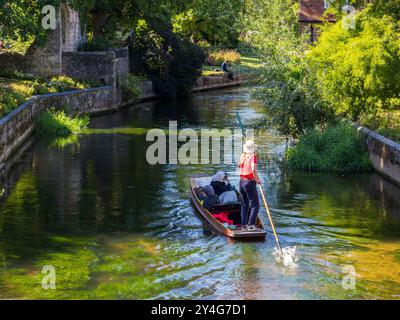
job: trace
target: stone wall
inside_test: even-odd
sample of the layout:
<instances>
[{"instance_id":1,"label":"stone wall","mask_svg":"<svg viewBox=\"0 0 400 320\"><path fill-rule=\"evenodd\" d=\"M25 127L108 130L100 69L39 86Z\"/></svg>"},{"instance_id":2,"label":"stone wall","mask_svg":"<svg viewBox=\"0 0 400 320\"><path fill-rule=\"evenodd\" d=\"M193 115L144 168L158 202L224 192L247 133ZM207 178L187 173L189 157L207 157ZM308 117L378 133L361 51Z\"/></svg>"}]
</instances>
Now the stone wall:
<instances>
[{"instance_id":1,"label":"stone wall","mask_svg":"<svg viewBox=\"0 0 400 320\"><path fill-rule=\"evenodd\" d=\"M86 81L94 81L103 85L107 85L116 86L116 55L114 51L108 51L104 52L63 52L62 55L63 64L62 69L62 73L75 79Z\"/></svg>"},{"instance_id":2,"label":"stone wall","mask_svg":"<svg viewBox=\"0 0 400 320\"><path fill-rule=\"evenodd\" d=\"M45 110L51 108L64 108L73 114L90 113L99 113L116 109L116 104L114 98L114 88L110 86L72 91L62 93L48 94L40 96L35 96L0 120L0 171L5 167L5 162L24 142L31 134L34 128L36 118Z\"/></svg>"},{"instance_id":3,"label":"stone wall","mask_svg":"<svg viewBox=\"0 0 400 320\"><path fill-rule=\"evenodd\" d=\"M207 77L203 76L197 80L196 84L193 89L193 92L197 92L211 90L220 89L228 87L237 86L243 84L245 80L242 76L237 76L233 79L235 80L231 80L226 76L215 76Z\"/></svg>"},{"instance_id":4,"label":"stone wall","mask_svg":"<svg viewBox=\"0 0 400 320\"><path fill-rule=\"evenodd\" d=\"M68 6L64 4L61 11L61 26L62 24L61 33L61 52L74 52L78 50L79 45L86 41L86 31L85 27L81 23L79 13Z\"/></svg>"},{"instance_id":5,"label":"stone wall","mask_svg":"<svg viewBox=\"0 0 400 320\"><path fill-rule=\"evenodd\" d=\"M400 186L400 144L382 136L377 133L359 125L358 130L364 138L368 147L370 159L375 170L390 180L397 185Z\"/></svg>"}]
</instances>

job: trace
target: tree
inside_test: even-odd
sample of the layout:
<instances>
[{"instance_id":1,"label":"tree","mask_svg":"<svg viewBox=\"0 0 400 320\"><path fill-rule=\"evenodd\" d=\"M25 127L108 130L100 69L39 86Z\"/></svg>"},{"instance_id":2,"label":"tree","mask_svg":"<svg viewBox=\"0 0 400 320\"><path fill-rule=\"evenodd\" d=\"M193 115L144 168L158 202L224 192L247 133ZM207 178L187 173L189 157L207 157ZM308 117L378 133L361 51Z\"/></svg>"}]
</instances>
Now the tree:
<instances>
[{"instance_id":1,"label":"tree","mask_svg":"<svg viewBox=\"0 0 400 320\"><path fill-rule=\"evenodd\" d=\"M364 113L374 113L382 109L387 110L400 106L400 74L394 70L400 70L400 43L399 22L389 15L377 16L376 7L372 6L358 14L356 28L355 30L347 30L343 28L340 22L333 26L328 26L323 32L315 48L309 53L308 58L316 71L316 75L321 87L321 94L323 99L334 106L338 114L357 120Z\"/></svg>"},{"instance_id":2,"label":"tree","mask_svg":"<svg viewBox=\"0 0 400 320\"><path fill-rule=\"evenodd\" d=\"M221 0L217 1L211 0L196 0L187 3L185 9L172 17L174 32L178 33L183 36L190 38L193 42L206 41L211 45L226 46L230 47L238 45L238 38L240 30L240 17L244 7L244 0Z\"/></svg>"},{"instance_id":3,"label":"tree","mask_svg":"<svg viewBox=\"0 0 400 320\"><path fill-rule=\"evenodd\" d=\"M138 21L138 24L130 36L129 40L131 71L136 74L141 74L147 76L152 80L155 92L160 95L165 96L171 96L188 91L194 85L196 80L201 74L201 67L205 59L203 51L196 45L184 38L177 35L172 32L172 27L167 24L153 21L151 24L142 19Z\"/></svg>"}]
</instances>

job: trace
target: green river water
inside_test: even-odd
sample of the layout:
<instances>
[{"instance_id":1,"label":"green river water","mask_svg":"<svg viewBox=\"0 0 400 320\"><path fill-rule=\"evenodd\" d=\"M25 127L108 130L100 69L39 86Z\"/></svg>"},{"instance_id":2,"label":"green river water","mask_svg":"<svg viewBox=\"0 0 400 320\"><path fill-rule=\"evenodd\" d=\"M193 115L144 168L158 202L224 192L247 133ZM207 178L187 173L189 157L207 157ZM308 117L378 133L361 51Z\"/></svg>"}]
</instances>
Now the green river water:
<instances>
[{"instance_id":1,"label":"green river water","mask_svg":"<svg viewBox=\"0 0 400 320\"><path fill-rule=\"evenodd\" d=\"M269 165L260 164L261 174L279 235L284 246L297 246L299 260L297 269L285 270L276 263L273 256L274 242L264 209L260 213L269 233L265 242L237 242L212 233L199 219L190 202L189 176L198 173L212 173L220 169L230 172L234 184L238 182L236 165L149 165L144 157L149 143L145 138L149 128L167 128L169 120L177 120L179 128L209 129L237 128L236 111L246 120L258 117L259 106L251 100L246 87L197 95L177 102L148 102L111 115L93 118L90 133L54 141L36 141L8 171L2 179L0 210L0 299L7 299L318 299L400 299L400 190L374 173L345 175L286 172L279 163L285 148L285 140L273 134L265 133L256 137L261 158L269 160ZM48 264L56 269L56 290L42 289L42 268ZM355 288L344 289L342 281L349 266L357 272Z\"/></svg>"}]
</instances>

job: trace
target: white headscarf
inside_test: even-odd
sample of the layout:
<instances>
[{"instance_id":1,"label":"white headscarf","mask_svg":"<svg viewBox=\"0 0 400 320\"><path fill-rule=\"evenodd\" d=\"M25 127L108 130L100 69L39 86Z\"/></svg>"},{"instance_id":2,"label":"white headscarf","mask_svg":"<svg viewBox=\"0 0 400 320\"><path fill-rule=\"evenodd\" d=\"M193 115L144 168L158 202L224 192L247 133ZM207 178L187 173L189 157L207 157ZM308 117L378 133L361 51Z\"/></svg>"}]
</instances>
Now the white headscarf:
<instances>
[{"instance_id":1,"label":"white headscarf","mask_svg":"<svg viewBox=\"0 0 400 320\"><path fill-rule=\"evenodd\" d=\"M255 153L257 150L257 145L252 140L248 140L243 146L243 153L251 155Z\"/></svg>"},{"instance_id":2,"label":"white headscarf","mask_svg":"<svg viewBox=\"0 0 400 320\"><path fill-rule=\"evenodd\" d=\"M218 172L213 176L212 181L216 181L225 182L225 172L220 171Z\"/></svg>"}]
</instances>

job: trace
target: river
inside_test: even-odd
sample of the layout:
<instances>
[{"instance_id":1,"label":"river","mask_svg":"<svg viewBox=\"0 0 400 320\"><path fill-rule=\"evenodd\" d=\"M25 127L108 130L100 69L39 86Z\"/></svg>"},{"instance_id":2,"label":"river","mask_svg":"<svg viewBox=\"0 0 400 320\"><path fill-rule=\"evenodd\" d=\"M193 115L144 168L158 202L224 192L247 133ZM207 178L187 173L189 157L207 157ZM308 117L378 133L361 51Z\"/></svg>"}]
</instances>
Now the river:
<instances>
[{"instance_id":1,"label":"river","mask_svg":"<svg viewBox=\"0 0 400 320\"><path fill-rule=\"evenodd\" d=\"M5 177L0 206L0 298L37 299L349 299L400 299L400 190L374 173L345 175L290 172L284 169L280 160L285 149L285 140L271 132L256 136L261 160L260 171L278 233L284 246L298 246L298 267L288 270L276 264L273 256L274 242L265 212L260 211L268 232L266 242L237 242L212 233L199 219L191 204L188 178L191 174L212 173L221 169L229 172L234 183L238 181L236 165L149 165L145 158L146 149L151 143L144 140L149 128L168 128L169 120L177 120L179 128L207 129L237 128L236 111L246 120L259 117L260 106L250 99L247 87L200 94L174 102L161 101L144 103L114 114L93 118L89 134L51 141L37 140L13 166ZM55 288L43 289L48 280L46 270L55 270Z\"/></svg>"}]
</instances>

